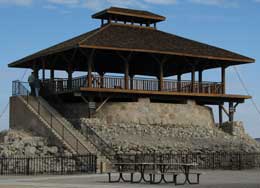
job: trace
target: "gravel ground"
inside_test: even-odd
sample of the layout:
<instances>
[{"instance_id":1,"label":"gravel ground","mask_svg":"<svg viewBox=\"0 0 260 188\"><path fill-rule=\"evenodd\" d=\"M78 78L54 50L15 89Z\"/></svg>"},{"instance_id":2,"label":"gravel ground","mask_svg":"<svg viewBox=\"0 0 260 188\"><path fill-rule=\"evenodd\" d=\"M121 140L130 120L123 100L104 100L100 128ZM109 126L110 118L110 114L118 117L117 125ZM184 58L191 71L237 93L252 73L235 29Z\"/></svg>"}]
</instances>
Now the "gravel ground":
<instances>
[{"instance_id":1,"label":"gravel ground","mask_svg":"<svg viewBox=\"0 0 260 188\"><path fill-rule=\"evenodd\" d=\"M107 183L107 174L100 175L95 175L61 176L45 176L23 177L12 177L6 176L0 177L0 187L7 188L70 188L119 188L123 187L128 188L148 188L161 187L165 188L170 187L174 187L174 184L166 184L152 185L143 183L139 184L121 183ZM260 170L251 170L249 171L202 171L201 181L200 185L193 185L177 186L182 188L191 187L195 187L206 188L210 187L215 188L225 188L223 187L232 188L260 188Z\"/></svg>"}]
</instances>

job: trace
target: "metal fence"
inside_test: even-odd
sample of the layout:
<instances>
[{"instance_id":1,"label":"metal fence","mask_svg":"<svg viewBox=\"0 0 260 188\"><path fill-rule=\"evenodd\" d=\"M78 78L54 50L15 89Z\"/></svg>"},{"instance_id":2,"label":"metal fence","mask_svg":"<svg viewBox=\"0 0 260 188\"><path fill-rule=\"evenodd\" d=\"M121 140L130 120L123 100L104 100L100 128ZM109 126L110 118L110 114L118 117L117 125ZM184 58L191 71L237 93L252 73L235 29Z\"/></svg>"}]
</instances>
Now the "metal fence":
<instances>
[{"instance_id":1,"label":"metal fence","mask_svg":"<svg viewBox=\"0 0 260 188\"><path fill-rule=\"evenodd\" d=\"M0 158L0 175L50 175L75 174L96 173L97 159L96 155L86 155L82 156L76 155L78 156L66 156L34 157L16 157Z\"/></svg>"},{"instance_id":2,"label":"metal fence","mask_svg":"<svg viewBox=\"0 0 260 188\"><path fill-rule=\"evenodd\" d=\"M214 170L214 169L237 170L247 169L260 168L260 153L203 153L199 153L177 154L163 154L153 153L151 154L147 154L125 155L126 154L120 155L116 155L115 158L117 162L132 163L150 162L155 163L191 163L195 162L199 165L195 168L202 169L210 169ZM177 165L176 168L180 168Z\"/></svg>"}]
</instances>

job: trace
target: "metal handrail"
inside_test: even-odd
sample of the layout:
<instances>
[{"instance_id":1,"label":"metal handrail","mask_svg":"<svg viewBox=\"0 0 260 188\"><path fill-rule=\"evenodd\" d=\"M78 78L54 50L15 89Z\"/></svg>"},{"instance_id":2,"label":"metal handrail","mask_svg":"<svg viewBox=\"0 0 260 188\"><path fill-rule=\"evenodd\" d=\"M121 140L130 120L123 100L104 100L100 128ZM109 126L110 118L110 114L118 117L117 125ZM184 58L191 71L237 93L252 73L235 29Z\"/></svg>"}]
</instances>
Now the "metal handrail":
<instances>
[{"instance_id":1,"label":"metal handrail","mask_svg":"<svg viewBox=\"0 0 260 188\"><path fill-rule=\"evenodd\" d=\"M20 96L25 97L26 102L35 110L36 110L39 115L41 114L41 108L42 108L49 113L50 119L48 120L42 116L43 119L49 124L52 129L56 130L56 131L61 137L65 142L64 132L65 130L73 137L76 142L76 149L71 143L67 142L67 144L69 144L78 154L79 152L79 144L89 153L90 153L89 151L81 141L73 134L71 130L67 128L61 120L55 117L55 116L52 112L42 105L39 99L35 98L35 99L37 102L37 109L31 104L29 102L29 90L23 85L27 83L25 82L21 82L17 80L15 81L13 81L13 91L12 89L13 96ZM59 123L62 127L62 134L60 134L58 130L53 127L53 120L54 120Z\"/></svg>"}]
</instances>

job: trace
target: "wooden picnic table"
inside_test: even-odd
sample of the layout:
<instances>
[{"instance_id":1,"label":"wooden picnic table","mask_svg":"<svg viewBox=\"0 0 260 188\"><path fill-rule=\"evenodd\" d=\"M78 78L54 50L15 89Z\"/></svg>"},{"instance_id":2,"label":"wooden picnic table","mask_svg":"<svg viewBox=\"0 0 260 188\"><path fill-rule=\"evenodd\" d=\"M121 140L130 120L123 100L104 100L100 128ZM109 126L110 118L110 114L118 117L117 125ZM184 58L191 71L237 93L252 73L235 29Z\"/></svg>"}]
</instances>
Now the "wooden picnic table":
<instances>
[{"instance_id":1,"label":"wooden picnic table","mask_svg":"<svg viewBox=\"0 0 260 188\"><path fill-rule=\"evenodd\" d=\"M199 182L199 177L200 173L196 173L197 175L197 182L192 182L190 179L190 169L198 165L197 163L149 163L143 162L145 163L113 163L113 164L117 169L118 174L119 172L119 177L116 181L112 181L111 178L111 173L109 173L109 182L118 182L121 180L124 182L139 183L143 181L145 182L152 183L160 183L163 181L166 183L174 183L177 185L182 185L187 183L192 184L198 184ZM177 175L181 173L184 174L185 179L183 183L177 183ZM173 167L177 167L175 166L179 167L180 171L176 172L169 172L167 171ZM169 174L173 175L173 180L169 182L169 181L166 180L165 175ZM140 178L138 181L134 181L134 173L140 173ZM123 173L130 173L130 179L128 179L128 180L124 178ZM147 174L147 167L153 167L148 172L149 176L149 179L146 179L145 175ZM157 181L155 181L155 177L156 175L160 175L160 179ZM129 166L132 171L129 171ZM158 169L159 173L155 171Z\"/></svg>"}]
</instances>

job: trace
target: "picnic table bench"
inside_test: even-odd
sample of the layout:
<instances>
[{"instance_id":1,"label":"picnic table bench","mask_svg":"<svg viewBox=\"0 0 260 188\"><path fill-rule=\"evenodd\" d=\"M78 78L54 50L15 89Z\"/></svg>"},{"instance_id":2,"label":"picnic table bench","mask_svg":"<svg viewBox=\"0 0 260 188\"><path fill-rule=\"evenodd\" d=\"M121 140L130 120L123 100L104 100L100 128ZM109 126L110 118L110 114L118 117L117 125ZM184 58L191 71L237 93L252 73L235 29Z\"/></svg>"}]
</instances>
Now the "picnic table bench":
<instances>
[{"instance_id":1,"label":"picnic table bench","mask_svg":"<svg viewBox=\"0 0 260 188\"><path fill-rule=\"evenodd\" d=\"M199 180L201 174L197 172L193 173L190 172L190 168L193 167L197 166L197 163L113 163L112 165L116 168L116 172L108 172L109 182L112 183L123 181L124 182L136 183L145 182L153 184L158 184L163 182L166 183L173 183L176 185L183 185L187 183L192 184L199 184ZM184 174L184 182L179 183L177 179L179 174ZM196 181L191 181L190 179L190 175L196 175ZM173 167L179 167L179 171L171 171L169 170ZM117 174L118 178L114 180L112 180L112 174ZM135 181L134 175L136 174L140 174L140 177L136 180ZM170 176L172 180L167 180L166 176ZM128 179L127 180L126 175L128 175ZM147 167L149 167L149 171L148 169Z\"/></svg>"}]
</instances>

